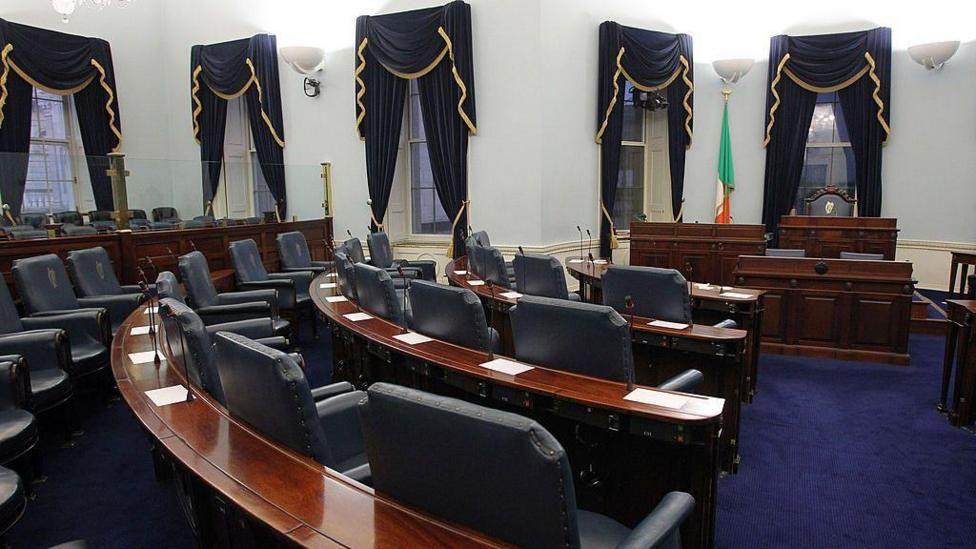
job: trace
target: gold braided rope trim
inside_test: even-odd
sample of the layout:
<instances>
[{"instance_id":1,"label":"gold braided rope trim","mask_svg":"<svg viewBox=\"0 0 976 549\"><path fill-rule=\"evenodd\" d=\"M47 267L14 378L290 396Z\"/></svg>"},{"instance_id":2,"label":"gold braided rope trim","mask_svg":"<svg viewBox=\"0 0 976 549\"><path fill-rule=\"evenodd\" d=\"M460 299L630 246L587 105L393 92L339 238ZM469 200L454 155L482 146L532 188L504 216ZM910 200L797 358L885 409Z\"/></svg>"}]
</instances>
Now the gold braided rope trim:
<instances>
[{"instance_id":1,"label":"gold braided rope trim","mask_svg":"<svg viewBox=\"0 0 976 549\"><path fill-rule=\"evenodd\" d=\"M410 73L399 72L391 68L384 64L382 66L389 72L400 78L410 80L424 76L434 69L449 52L449 45L446 45L436 57L433 62L424 68L418 71Z\"/></svg>"},{"instance_id":2,"label":"gold braided rope trim","mask_svg":"<svg viewBox=\"0 0 976 549\"><path fill-rule=\"evenodd\" d=\"M864 55L870 67L869 76L875 83L875 89L872 94L872 96L878 106L877 118L885 132L885 137L881 141L886 142L890 133L890 128L883 116L884 104L880 97L879 93L881 88L881 83L880 78L875 74L876 65L875 61L869 52L866 51Z\"/></svg>"},{"instance_id":3,"label":"gold braided rope trim","mask_svg":"<svg viewBox=\"0 0 976 549\"><path fill-rule=\"evenodd\" d=\"M191 97L196 106L195 107L192 113L193 132L194 138L197 144L201 144L200 134L201 128L199 122L199 116L203 109L202 104L197 95L200 89L199 75L202 71L202 66L198 65L194 70L192 75L193 85L191 92Z\"/></svg>"},{"instance_id":4,"label":"gold braided rope trim","mask_svg":"<svg viewBox=\"0 0 976 549\"><path fill-rule=\"evenodd\" d=\"M112 104L115 100L114 92L108 84L106 80L107 76L105 69L95 59L91 59L91 65L100 73L100 77L99 81L102 88L106 91L108 98L105 107L109 115L109 126L111 130L115 135L117 139L117 143L111 152L119 152L122 142L122 134L116 123L116 114L112 108Z\"/></svg>"},{"instance_id":5,"label":"gold braided rope trim","mask_svg":"<svg viewBox=\"0 0 976 549\"><path fill-rule=\"evenodd\" d=\"M7 63L15 73L34 87L53 95L62 96L67 96L75 94L88 86L94 79L94 74L78 85L72 88L62 89L51 88L40 83L31 77L12 60L8 59Z\"/></svg>"},{"instance_id":6,"label":"gold braided rope trim","mask_svg":"<svg viewBox=\"0 0 976 549\"><path fill-rule=\"evenodd\" d=\"M632 77L629 74L621 65L619 68L624 77L636 88L642 91L651 92L662 90L667 87L681 75L681 67L676 68L674 72L668 79L661 84L654 86L645 86L640 84Z\"/></svg>"},{"instance_id":7,"label":"gold braided rope trim","mask_svg":"<svg viewBox=\"0 0 976 549\"><path fill-rule=\"evenodd\" d=\"M617 69L613 77L613 83L614 93L605 112L605 117L596 135L595 141L599 144L602 143L602 137L608 124L609 118L616 104L619 93L619 86L618 81L620 76L623 72L621 61L625 51L625 47L621 47L616 58Z\"/></svg>"},{"instance_id":8,"label":"gold braided rope trim","mask_svg":"<svg viewBox=\"0 0 976 549\"><path fill-rule=\"evenodd\" d=\"M690 68L688 60L682 55L678 57L680 61L684 66L684 70L682 74L682 78L688 89L683 99L683 105L687 113L685 124L685 128L688 135L689 141L686 148L690 149L692 137L692 131L691 124L693 113L689 100L692 96L694 87L688 76Z\"/></svg>"},{"instance_id":9,"label":"gold braided rope trim","mask_svg":"<svg viewBox=\"0 0 976 549\"><path fill-rule=\"evenodd\" d=\"M379 222L373 213L371 206L371 202L370 204L368 204L371 219L373 223L377 228L377 230L382 231L382 230L384 226L380 221Z\"/></svg>"},{"instance_id":10,"label":"gold braided rope trim","mask_svg":"<svg viewBox=\"0 0 976 549\"><path fill-rule=\"evenodd\" d=\"M770 85L771 92L775 99L773 104L770 109L769 115L770 119L766 129L766 135L763 143L763 147L767 146L771 138L771 131L774 125L775 119L774 115L780 104L780 97L776 89L776 87L780 80L782 75L782 72L786 63L790 59L790 54L786 53L779 62L776 75Z\"/></svg>"},{"instance_id":11,"label":"gold braided rope trim","mask_svg":"<svg viewBox=\"0 0 976 549\"><path fill-rule=\"evenodd\" d=\"M832 93L843 89L849 86L855 82L868 72L869 66L865 65L862 69L858 71L855 75L837 85L824 87L812 85L802 80L788 68L784 67L783 72L795 83L805 90L817 93Z\"/></svg>"},{"instance_id":12,"label":"gold braided rope trim","mask_svg":"<svg viewBox=\"0 0 976 549\"><path fill-rule=\"evenodd\" d=\"M459 114L467 126L470 134L477 135L477 129L464 110L463 105L467 97L467 88L456 67L452 41L447 34L443 27L438 27L438 32L444 40L447 48L452 65L452 72L454 79L461 91L461 95L457 105L457 109Z\"/></svg>"},{"instance_id":13,"label":"gold braided rope trim","mask_svg":"<svg viewBox=\"0 0 976 549\"><path fill-rule=\"evenodd\" d=\"M0 127L2 127L4 117L3 110L7 99L8 93L6 85L9 74L10 68L8 60L8 56L13 49L13 45L8 43L4 47L0 53L0 62L3 66L3 71L0 75Z\"/></svg>"},{"instance_id":14,"label":"gold braided rope trim","mask_svg":"<svg viewBox=\"0 0 976 549\"><path fill-rule=\"evenodd\" d=\"M262 97L263 93L261 85L256 75L255 68L251 59L247 57L246 63L250 69L252 75L251 79L256 87L258 92L258 101L262 117L279 147L284 148L285 144L283 139L279 136L270 119L263 107Z\"/></svg>"},{"instance_id":15,"label":"gold braided rope trim","mask_svg":"<svg viewBox=\"0 0 976 549\"><path fill-rule=\"evenodd\" d=\"M673 222L677 223L680 222L683 217L683 212L685 205L686 200L682 197L681 205L679 209L679 211Z\"/></svg>"},{"instance_id":16,"label":"gold braided rope trim","mask_svg":"<svg viewBox=\"0 0 976 549\"><path fill-rule=\"evenodd\" d=\"M368 38L364 37L357 49L357 55L360 61L354 72L355 81L358 88L356 95L356 102L359 109L359 113L356 120L356 129L360 140L366 140L361 130L361 125L365 115L365 107L361 100L366 92L366 86L360 75L365 70L366 62L363 54L368 42Z\"/></svg>"},{"instance_id":17,"label":"gold braided rope trim","mask_svg":"<svg viewBox=\"0 0 976 549\"><path fill-rule=\"evenodd\" d=\"M446 253L447 258L453 257L453 252L455 245L455 236L456 227L460 220L462 214L469 205L471 201L467 200L461 203L461 207L455 217L452 224L451 233L451 238L449 246Z\"/></svg>"},{"instance_id":18,"label":"gold braided rope trim","mask_svg":"<svg viewBox=\"0 0 976 549\"><path fill-rule=\"evenodd\" d=\"M614 223L611 216L602 201L602 196L600 201L602 213L608 221L610 226L610 248L615 249L619 248L619 243L616 236Z\"/></svg>"}]
</instances>

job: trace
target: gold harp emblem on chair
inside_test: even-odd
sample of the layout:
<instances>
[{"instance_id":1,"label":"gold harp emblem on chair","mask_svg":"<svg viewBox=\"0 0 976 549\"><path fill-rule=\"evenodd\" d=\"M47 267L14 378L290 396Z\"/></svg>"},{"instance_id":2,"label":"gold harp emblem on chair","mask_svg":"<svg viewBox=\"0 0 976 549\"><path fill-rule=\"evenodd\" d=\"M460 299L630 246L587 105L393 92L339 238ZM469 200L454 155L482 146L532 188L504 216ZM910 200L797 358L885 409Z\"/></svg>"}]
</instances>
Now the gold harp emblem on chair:
<instances>
[{"instance_id":1,"label":"gold harp emblem on chair","mask_svg":"<svg viewBox=\"0 0 976 549\"><path fill-rule=\"evenodd\" d=\"M102 263L100 262L96 262L96 270L97 274L100 278L104 280L105 278L104 267Z\"/></svg>"},{"instance_id":2,"label":"gold harp emblem on chair","mask_svg":"<svg viewBox=\"0 0 976 549\"><path fill-rule=\"evenodd\" d=\"M52 287L53 288L57 288L58 284L57 283L57 278L54 269L49 267L47 270L47 275Z\"/></svg>"},{"instance_id":3,"label":"gold harp emblem on chair","mask_svg":"<svg viewBox=\"0 0 976 549\"><path fill-rule=\"evenodd\" d=\"M833 213L835 207L835 203L832 201L828 200L825 204L825 212L828 216L829 215Z\"/></svg>"},{"instance_id":4,"label":"gold harp emblem on chair","mask_svg":"<svg viewBox=\"0 0 976 549\"><path fill-rule=\"evenodd\" d=\"M303 255L302 252L300 243L296 241L294 244L295 252L297 257L301 257Z\"/></svg>"}]
</instances>

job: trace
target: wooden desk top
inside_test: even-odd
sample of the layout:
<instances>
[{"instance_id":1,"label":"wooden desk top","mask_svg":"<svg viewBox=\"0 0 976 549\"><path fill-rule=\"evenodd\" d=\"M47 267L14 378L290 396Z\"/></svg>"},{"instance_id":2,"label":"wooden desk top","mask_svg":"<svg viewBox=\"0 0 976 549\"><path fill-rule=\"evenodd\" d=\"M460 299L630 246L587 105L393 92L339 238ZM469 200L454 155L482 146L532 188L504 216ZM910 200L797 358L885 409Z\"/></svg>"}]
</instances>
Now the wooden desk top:
<instances>
[{"instance_id":1,"label":"wooden desk top","mask_svg":"<svg viewBox=\"0 0 976 549\"><path fill-rule=\"evenodd\" d=\"M897 218L859 217L822 216L785 215L780 218L780 228L797 229L846 229L870 231L897 231Z\"/></svg>"},{"instance_id":2,"label":"wooden desk top","mask_svg":"<svg viewBox=\"0 0 976 549\"><path fill-rule=\"evenodd\" d=\"M976 300L950 299L946 301L950 312L957 312L963 314L969 314L976 315Z\"/></svg>"},{"instance_id":3,"label":"wooden desk top","mask_svg":"<svg viewBox=\"0 0 976 549\"><path fill-rule=\"evenodd\" d=\"M339 295L334 289L320 289L319 282L330 279L324 274L313 280L311 294L316 306L333 322L367 339L401 354L414 357L466 375L529 392L546 394L624 414L640 416L671 423L705 423L721 421L721 416L725 403L724 399L681 393L691 399L684 409L678 410L624 400L627 384L536 366L532 370L514 377L479 366L488 360L486 352L457 346L440 340L436 340L418 345L408 345L392 337L403 332L400 326L373 315L372 319L356 322L350 320L343 315L361 311L352 301L330 303L325 300L326 296ZM729 338L737 339L745 337L745 331L729 330ZM670 330L676 333L688 332ZM660 390L644 387L652 391ZM496 359L503 355L495 354Z\"/></svg>"},{"instance_id":4,"label":"wooden desk top","mask_svg":"<svg viewBox=\"0 0 976 549\"><path fill-rule=\"evenodd\" d=\"M133 364L128 353L152 350L149 336L131 336L128 331L133 327L147 324L148 318L140 308L130 316L119 330L112 344L111 365L122 397L144 427L174 459L203 482L280 535L304 546L327 547L428 547L436 546L495 547L504 545L470 530L429 517L376 494L373 490L271 441L230 416L223 407L198 388L192 388L195 400L156 408L144 391L185 383L182 373L164 361L157 370L153 363ZM173 356L164 349L165 357Z\"/></svg>"},{"instance_id":5,"label":"wooden desk top","mask_svg":"<svg viewBox=\"0 0 976 549\"><path fill-rule=\"evenodd\" d=\"M733 287L724 287L709 284L707 289L696 283L691 285L691 297L697 299L735 303L755 303L766 291L756 289ZM584 278L590 283L599 286L602 282L602 277L611 265L607 263L597 263L586 260L582 262L575 262L567 260L566 267L572 277L579 279ZM744 298L721 296L723 292L729 292L745 294L749 296Z\"/></svg>"},{"instance_id":6,"label":"wooden desk top","mask_svg":"<svg viewBox=\"0 0 976 549\"><path fill-rule=\"evenodd\" d=\"M808 258L742 255L739 259L739 263L736 272L736 277L753 276L779 278L833 280L886 283L915 283L912 278L913 264L907 261L877 260L860 260L829 258Z\"/></svg>"},{"instance_id":7,"label":"wooden desk top","mask_svg":"<svg viewBox=\"0 0 976 549\"><path fill-rule=\"evenodd\" d=\"M748 331L737 329L719 328L701 324L693 324L684 329L676 329L657 327L648 325L653 319L634 315L631 325L632 330L640 332L665 336L674 336L692 339L722 342L745 340ZM481 279L468 271L463 275L458 275L455 271L466 270L467 265L465 256L447 263L446 274L451 283L470 290L483 299L492 300L507 308L517 304L518 298L507 297L500 294L516 290L495 286L493 293L486 285L471 285L470 281ZM758 294L755 290L749 291Z\"/></svg>"}]
</instances>

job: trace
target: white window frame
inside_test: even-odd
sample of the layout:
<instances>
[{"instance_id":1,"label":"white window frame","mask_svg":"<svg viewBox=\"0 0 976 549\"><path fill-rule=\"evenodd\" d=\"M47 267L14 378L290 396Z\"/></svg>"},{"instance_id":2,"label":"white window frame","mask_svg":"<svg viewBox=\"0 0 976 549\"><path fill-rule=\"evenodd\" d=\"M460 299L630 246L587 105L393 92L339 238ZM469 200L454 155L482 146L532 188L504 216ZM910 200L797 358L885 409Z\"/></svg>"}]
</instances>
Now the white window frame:
<instances>
[{"instance_id":1,"label":"white window frame","mask_svg":"<svg viewBox=\"0 0 976 549\"><path fill-rule=\"evenodd\" d=\"M418 143L427 143L427 138L421 139L413 137L411 129L413 125L411 103L411 86L408 81L407 97L405 102L406 118L405 122L406 142L405 159L406 177L404 206L406 231L411 240L418 240L434 242L449 242L451 237L450 233L415 233L413 227L413 192L412 145ZM440 200L435 186L434 190L435 198ZM421 126L424 121L420 120Z\"/></svg>"},{"instance_id":2,"label":"white window frame","mask_svg":"<svg viewBox=\"0 0 976 549\"><path fill-rule=\"evenodd\" d=\"M65 138L30 137L28 156L32 145L39 144L47 157L46 145L51 144L66 145L68 156L68 164L70 171L70 188L74 203L74 210L80 211L79 207L82 201L78 187L78 159L80 155L84 160L84 153L74 138L76 133L73 101L70 96L58 95L44 92L57 97L62 106L62 113L64 118ZM38 89L32 88L31 114L33 118L35 108L39 105L39 101L56 101L52 99L39 98L37 94ZM45 214L54 213L49 201L48 208L42 211L25 209L22 204L21 213L34 214ZM52 180L46 174L45 181L48 185ZM45 158L45 168L48 162ZM86 164L83 169L88 169ZM27 193L25 187L25 198Z\"/></svg>"},{"instance_id":3,"label":"white window frame","mask_svg":"<svg viewBox=\"0 0 976 549\"><path fill-rule=\"evenodd\" d=\"M850 149L852 146L850 141L827 142L809 143L809 128L808 126L808 140L805 146L803 167L801 169L801 175L806 166L806 149L828 148L832 149L836 148L841 149ZM837 123L836 118L837 114L835 109L833 112L834 116L832 136L837 133L836 128ZM856 200L856 185L852 185L849 190ZM828 175L826 185L833 185L832 177ZM795 203L803 199L800 195L793 201ZM829 104L839 104L839 101L833 101ZM811 127L814 121L811 119ZM832 165L828 168L832 171ZM793 205L795 210L796 204Z\"/></svg>"},{"instance_id":4,"label":"white window frame","mask_svg":"<svg viewBox=\"0 0 976 549\"><path fill-rule=\"evenodd\" d=\"M646 206L649 202L648 187L649 170L647 168L649 163L647 143L648 141L648 112L642 109L640 118L641 122L641 141L633 141L621 140L621 154L623 147L640 147L642 151L641 157L643 164L642 168L643 180L641 204L641 211L646 210ZM626 228L615 228L616 235L625 236L630 236L629 223ZM624 109L628 105L625 100ZM618 177L619 175L619 166L618 168ZM618 180L618 189L619 187L619 178ZM629 85L628 81L625 86Z\"/></svg>"}]
</instances>

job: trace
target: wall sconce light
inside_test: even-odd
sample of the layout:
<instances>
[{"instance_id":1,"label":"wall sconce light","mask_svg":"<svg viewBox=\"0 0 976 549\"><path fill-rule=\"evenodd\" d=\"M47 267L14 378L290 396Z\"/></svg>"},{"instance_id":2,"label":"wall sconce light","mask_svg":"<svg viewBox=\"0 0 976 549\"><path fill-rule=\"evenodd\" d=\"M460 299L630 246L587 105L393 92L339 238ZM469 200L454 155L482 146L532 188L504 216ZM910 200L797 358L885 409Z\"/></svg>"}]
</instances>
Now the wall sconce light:
<instances>
[{"instance_id":1,"label":"wall sconce light","mask_svg":"<svg viewBox=\"0 0 976 549\"><path fill-rule=\"evenodd\" d=\"M750 71L754 63L754 59L744 58L739 58L735 59L726 59L713 61L713 68L725 85L732 84L737 82Z\"/></svg>"},{"instance_id":2,"label":"wall sconce light","mask_svg":"<svg viewBox=\"0 0 976 549\"><path fill-rule=\"evenodd\" d=\"M320 92L320 81L313 76L323 69L325 52L322 48L307 46L286 46L278 49L282 57L296 72L305 76L304 85L304 91L307 97L317 97Z\"/></svg>"},{"instance_id":3,"label":"wall sconce light","mask_svg":"<svg viewBox=\"0 0 976 549\"><path fill-rule=\"evenodd\" d=\"M955 54L959 47L960 41L945 41L917 45L909 47L907 51L912 59L929 70L939 69Z\"/></svg>"}]
</instances>

